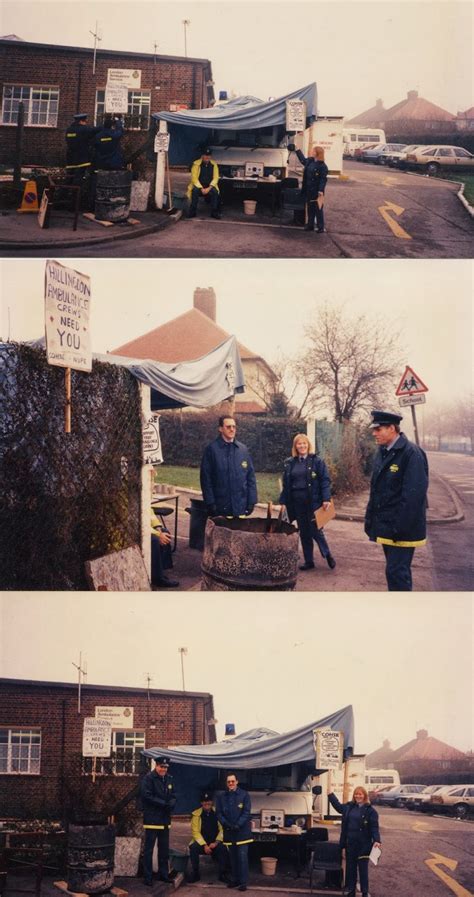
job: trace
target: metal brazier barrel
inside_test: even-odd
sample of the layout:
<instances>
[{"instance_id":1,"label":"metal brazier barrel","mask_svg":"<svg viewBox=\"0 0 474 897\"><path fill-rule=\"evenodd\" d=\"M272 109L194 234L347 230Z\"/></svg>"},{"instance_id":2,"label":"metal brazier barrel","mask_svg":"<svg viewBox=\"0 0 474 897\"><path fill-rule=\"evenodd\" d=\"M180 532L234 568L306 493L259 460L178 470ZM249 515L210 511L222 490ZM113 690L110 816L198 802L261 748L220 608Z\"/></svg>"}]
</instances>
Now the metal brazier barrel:
<instances>
[{"instance_id":1,"label":"metal brazier barrel","mask_svg":"<svg viewBox=\"0 0 474 897\"><path fill-rule=\"evenodd\" d=\"M222 591L247 591L272 590L289 591L295 589L298 569L298 532L291 524L272 521L272 527L278 531L268 532L268 521L263 518L229 519L218 517L209 519L206 526L202 570L201 590Z\"/></svg>"},{"instance_id":2,"label":"metal brazier barrel","mask_svg":"<svg viewBox=\"0 0 474 897\"><path fill-rule=\"evenodd\" d=\"M129 215L132 177L132 172L127 170L115 171L107 171L99 170L97 174L95 198L95 216L98 220L114 222L119 222L127 219Z\"/></svg>"},{"instance_id":3,"label":"metal brazier barrel","mask_svg":"<svg viewBox=\"0 0 474 897\"><path fill-rule=\"evenodd\" d=\"M189 543L189 547L197 550L202 551L204 547L205 532L206 522L208 518L205 502L201 499L191 499L191 507L184 510L190 514Z\"/></svg>"},{"instance_id":4,"label":"metal brazier barrel","mask_svg":"<svg viewBox=\"0 0 474 897\"><path fill-rule=\"evenodd\" d=\"M67 869L67 885L69 891L91 894L98 894L108 890L113 886L114 874L115 831L115 825L70 825L68 836Z\"/></svg>"}]
</instances>

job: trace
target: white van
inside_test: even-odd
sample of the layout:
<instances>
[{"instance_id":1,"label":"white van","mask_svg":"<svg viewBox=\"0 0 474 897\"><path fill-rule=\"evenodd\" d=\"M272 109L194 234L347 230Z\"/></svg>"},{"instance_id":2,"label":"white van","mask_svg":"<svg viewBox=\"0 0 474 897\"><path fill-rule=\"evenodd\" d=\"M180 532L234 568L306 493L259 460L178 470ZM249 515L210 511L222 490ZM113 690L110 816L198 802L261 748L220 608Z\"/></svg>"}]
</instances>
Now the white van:
<instances>
[{"instance_id":1,"label":"white van","mask_svg":"<svg viewBox=\"0 0 474 897\"><path fill-rule=\"evenodd\" d=\"M400 785L400 777L398 771L394 769L368 769L365 773L365 788L369 793L378 790Z\"/></svg>"},{"instance_id":2,"label":"white van","mask_svg":"<svg viewBox=\"0 0 474 897\"><path fill-rule=\"evenodd\" d=\"M385 133L383 129L367 128L361 128L353 127L353 128L343 128L343 153L345 157L352 157L356 149L372 144L386 143Z\"/></svg>"}]
</instances>

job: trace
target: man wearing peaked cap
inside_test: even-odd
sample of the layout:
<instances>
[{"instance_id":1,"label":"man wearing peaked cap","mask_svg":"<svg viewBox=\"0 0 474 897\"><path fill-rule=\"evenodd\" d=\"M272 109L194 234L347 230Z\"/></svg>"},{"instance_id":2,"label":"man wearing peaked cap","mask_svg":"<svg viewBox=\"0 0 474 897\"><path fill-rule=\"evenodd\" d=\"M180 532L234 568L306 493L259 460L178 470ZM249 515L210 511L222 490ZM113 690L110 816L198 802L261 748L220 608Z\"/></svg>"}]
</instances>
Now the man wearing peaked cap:
<instances>
[{"instance_id":1,"label":"man wearing peaked cap","mask_svg":"<svg viewBox=\"0 0 474 897\"><path fill-rule=\"evenodd\" d=\"M379 447L375 458L365 519L365 531L369 538L383 546L386 563L386 578L389 591L412 591L411 565L415 548L426 544L426 518L428 479L428 464L425 452L409 440L400 430L401 415L392 412L377 410L372 412L372 420L369 426Z\"/></svg>"},{"instance_id":2,"label":"man wearing peaked cap","mask_svg":"<svg viewBox=\"0 0 474 897\"><path fill-rule=\"evenodd\" d=\"M87 125L88 113L78 113L73 116L73 120L67 129L65 134L66 146L66 172L68 184L83 187L86 178L90 173L92 161L92 151L91 142L100 128Z\"/></svg>"},{"instance_id":3,"label":"man wearing peaked cap","mask_svg":"<svg viewBox=\"0 0 474 897\"><path fill-rule=\"evenodd\" d=\"M192 874L191 881L195 882L200 880L199 867L199 857L204 854L213 858L218 863L219 880L227 883L228 879L226 874L229 862L227 850L223 843L223 828L217 817L214 807L211 793L205 791L201 797L201 807L193 811L191 818L191 829L192 839L189 846L189 850L192 868Z\"/></svg>"},{"instance_id":4,"label":"man wearing peaked cap","mask_svg":"<svg viewBox=\"0 0 474 897\"><path fill-rule=\"evenodd\" d=\"M172 779L168 774L169 760L165 755L155 759L155 768L144 777L141 784L141 795L144 817L143 825L145 832L144 863L144 883L152 887L153 871L152 861L155 839L158 845L158 879L167 883L171 883L168 866L169 856L169 830L171 823L171 815L176 803L176 797Z\"/></svg>"},{"instance_id":5,"label":"man wearing peaked cap","mask_svg":"<svg viewBox=\"0 0 474 897\"><path fill-rule=\"evenodd\" d=\"M216 162L211 159L211 149L207 146L202 152L201 157L193 162L191 169L191 179L187 189L187 195L190 205L188 217L193 219L196 215L199 198L202 197L211 204L211 217L220 219L219 206L219 170Z\"/></svg>"}]
</instances>

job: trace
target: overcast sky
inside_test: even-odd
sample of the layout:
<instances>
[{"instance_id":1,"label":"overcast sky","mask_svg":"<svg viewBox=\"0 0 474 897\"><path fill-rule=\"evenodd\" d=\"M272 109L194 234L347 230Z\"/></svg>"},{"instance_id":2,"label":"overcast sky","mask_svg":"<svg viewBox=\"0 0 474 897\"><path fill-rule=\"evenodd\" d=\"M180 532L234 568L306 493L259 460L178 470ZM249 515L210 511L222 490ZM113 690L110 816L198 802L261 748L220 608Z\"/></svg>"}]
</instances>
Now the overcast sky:
<instances>
[{"instance_id":1,"label":"overcast sky","mask_svg":"<svg viewBox=\"0 0 474 897\"><path fill-rule=\"evenodd\" d=\"M82 650L90 683L145 687L147 672L152 678L152 688L181 689L180 646L190 649L184 660L186 689L213 693L220 740L225 722L234 722L238 733L255 726L265 726L284 733L352 703L355 715L356 751L364 753L375 749L388 737L395 748L414 738L417 729L428 728L429 734L463 750L472 749L472 599L465 594L391 595L279 593L200 593L175 595L163 593L109 594L71 593L58 594L22 593L3 597L1 676L62 681L78 681L73 665Z\"/></svg>"},{"instance_id":2,"label":"overcast sky","mask_svg":"<svg viewBox=\"0 0 474 897\"><path fill-rule=\"evenodd\" d=\"M187 30L188 55L211 60L215 89L253 95L265 100L272 96L280 96L316 80L318 85L320 114L352 117L374 105L379 96L387 109L405 98L408 90L417 89L420 95L454 114L473 105L472 57L473 53L473 8L469 0L397 0L349 0L277 2L270 0L217 0L208 3L195 0L164 2L137 0L86 2L79 0L3 0L0 30L4 35L13 33L28 41L92 47L96 20L102 37L101 48L153 53L156 40L159 54L184 55L184 19L191 20Z\"/></svg>"},{"instance_id":3,"label":"overcast sky","mask_svg":"<svg viewBox=\"0 0 474 897\"><path fill-rule=\"evenodd\" d=\"M284 353L297 357L304 342L304 328L325 301L345 304L345 311L386 318L388 328L401 329L402 367L393 384L393 405L397 402L394 394L406 363L411 366L428 387L426 406L418 407L421 424L424 410L468 394L472 384L473 306L473 265L471 261L352 260L348 262L279 260L211 260L155 260L99 260L62 258L61 262L92 277L91 333L93 351L107 352L192 308L194 287L214 287L217 297L217 322L250 349L272 363ZM0 283L4 286L0 336L21 341L44 335L44 260L4 260L0 264Z\"/></svg>"}]
</instances>

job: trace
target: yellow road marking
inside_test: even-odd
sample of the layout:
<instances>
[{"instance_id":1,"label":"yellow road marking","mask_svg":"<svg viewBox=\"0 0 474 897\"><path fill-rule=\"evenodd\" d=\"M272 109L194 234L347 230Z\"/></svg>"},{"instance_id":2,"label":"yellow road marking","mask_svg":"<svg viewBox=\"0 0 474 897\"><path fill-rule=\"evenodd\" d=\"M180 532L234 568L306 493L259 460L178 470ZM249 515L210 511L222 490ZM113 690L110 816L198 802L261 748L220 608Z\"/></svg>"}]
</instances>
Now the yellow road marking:
<instances>
[{"instance_id":1,"label":"yellow road marking","mask_svg":"<svg viewBox=\"0 0 474 897\"><path fill-rule=\"evenodd\" d=\"M386 176L382 181L382 185L391 187L397 185L399 182L394 178L390 176Z\"/></svg>"},{"instance_id":2,"label":"yellow road marking","mask_svg":"<svg viewBox=\"0 0 474 897\"><path fill-rule=\"evenodd\" d=\"M424 861L428 868L438 876L457 897L474 897L474 895L457 882L449 875L437 867L441 865L446 866L450 871L454 871L458 865L457 861L432 852L431 853L433 857Z\"/></svg>"},{"instance_id":3,"label":"yellow road marking","mask_svg":"<svg viewBox=\"0 0 474 897\"><path fill-rule=\"evenodd\" d=\"M432 832L433 830L428 823L418 821L420 822L416 822L412 827L412 830L416 832Z\"/></svg>"},{"instance_id":4,"label":"yellow road marking","mask_svg":"<svg viewBox=\"0 0 474 897\"><path fill-rule=\"evenodd\" d=\"M410 235L389 215L389 212L393 212L397 215L401 215L406 209L388 201L387 200L383 206L377 207L380 213L396 237L403 239L412 239Z\"/></svg>"}]
</instances>

